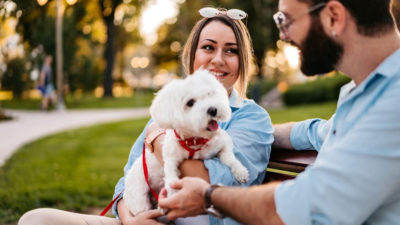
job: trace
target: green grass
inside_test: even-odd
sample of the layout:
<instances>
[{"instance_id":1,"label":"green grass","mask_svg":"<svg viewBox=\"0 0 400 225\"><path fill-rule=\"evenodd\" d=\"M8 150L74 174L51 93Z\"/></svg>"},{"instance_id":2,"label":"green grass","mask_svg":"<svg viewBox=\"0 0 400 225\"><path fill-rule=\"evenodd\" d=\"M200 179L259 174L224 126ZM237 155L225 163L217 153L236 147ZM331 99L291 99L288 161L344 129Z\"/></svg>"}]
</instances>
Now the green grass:
<instances>
[{"instance_id":1,"label":"green grass","mask_svg":"<svg viewBox=\"0 0 400 225\"><path fill-rule=\"evenodd\" d=\"M41 139L24 146L13 155L0 170L0 224L16 221L24 212L37 207L53 207L75 211L84 211L90 207L97 207L101 208L107 205L113 193L114 187L119 178L123 175L123 167L127 160L131 146L145 125L147 119L140 119L100 125L64 132ZM328 118L333 112L335 108L335 103L324 103L313 105L292 107L280 110L269 110L273 123L280 123L288 121L296 121L313 117Z\"/></svg>"},{"instance_id":2,"label":"green grass","mask_svg":"<svg viewBox=\"0 0 400 225\"><path fill-rule=\"evenodd\" d=\"M90 207L104 207L110 200L116 183L123 174L123 167L127 160L131 146L145 125L147 119L141 119L101 125L64 132L38 140L22 147L6 163L0 170L0 224L16 221L27 210L39 207L53 207L75 211L83 211Z\"/></svg>"},{"instance_id":3,"label":"green grass","mask_svg":"<svg viewBox=\"0 0 400 225\"><path fill-rule=\"evenodd\" d=\"M327 102L324 103L294 106L282 109L275 109L267 110L271 118L273 124L288 122L293 121L299 121L311 118L316 118L329 119L333 114L336 108L336 102Z\"/></svg>"},{"instance_id":4,"label":"green grass","mask_svg":"<svg viewBox=\"0 0 400 225\"><path fill-rule=\"evenodd\" d=\"M67 109L83 109L106 108L128 108L137 107L150 106L152 100L154 96L154 94L150 92L137 92L134 96L130 97L106 98L98 98L92 95L85 95L80 97L74 96L67 96L65 102ZM41 100L37 99L23 99L19 100L15 99L13 100L8 100L0 101L0 108L13 109L36 110L40 109Z\"/></svg>"},{"instance_id":5,"label":"green grass","mask_svg":"<svg viewBox=\"0 0 400 225\"><path fill-rule=\"evenodd\" d=\"M86 96L81 98L71 97L67 98L66 102L67 108L74 109L102 108L128 108L137 107L150 106L152 100L155 94L148 92L144 93L137 93L131 97L107 98L97 98L93 96Z\"/></svg>"}]
</instances>

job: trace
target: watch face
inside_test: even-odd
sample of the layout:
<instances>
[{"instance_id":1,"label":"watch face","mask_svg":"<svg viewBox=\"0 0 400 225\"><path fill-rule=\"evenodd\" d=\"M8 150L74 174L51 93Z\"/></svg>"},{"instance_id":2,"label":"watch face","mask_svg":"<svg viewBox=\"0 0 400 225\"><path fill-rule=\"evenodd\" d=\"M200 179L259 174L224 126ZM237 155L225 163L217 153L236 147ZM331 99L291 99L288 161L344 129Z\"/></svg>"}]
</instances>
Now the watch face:
<instances>
[{"instance_id":1,"label":"watch face","mask_svg":"<svg viewBox=\"0 0 400 225\"><path fill-rule=\"evenodd\" d=\"M223 218L226 217L212 206L208 208L206 208L207 215L208 214L218 218Z\"/></svg>"}]
</instances>

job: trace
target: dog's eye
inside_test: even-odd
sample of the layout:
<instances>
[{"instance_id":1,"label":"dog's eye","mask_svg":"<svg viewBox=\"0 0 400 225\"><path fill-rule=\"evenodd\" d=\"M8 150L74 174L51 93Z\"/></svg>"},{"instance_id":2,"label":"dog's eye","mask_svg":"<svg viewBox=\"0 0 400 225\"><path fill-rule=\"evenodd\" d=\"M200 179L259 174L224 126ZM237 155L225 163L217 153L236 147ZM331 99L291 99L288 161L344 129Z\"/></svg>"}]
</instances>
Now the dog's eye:
<instances>
[{"instance_id":1,"label":"dog's eye","mask_svg":"<svg viewBox=\"0 0 400 225\"><path fill-rule=\"evenodd\" d=\"M186 104L186 106L191 107L195 104L196 101L194 99L190 99Z\"/></svg>"}]
</instances>

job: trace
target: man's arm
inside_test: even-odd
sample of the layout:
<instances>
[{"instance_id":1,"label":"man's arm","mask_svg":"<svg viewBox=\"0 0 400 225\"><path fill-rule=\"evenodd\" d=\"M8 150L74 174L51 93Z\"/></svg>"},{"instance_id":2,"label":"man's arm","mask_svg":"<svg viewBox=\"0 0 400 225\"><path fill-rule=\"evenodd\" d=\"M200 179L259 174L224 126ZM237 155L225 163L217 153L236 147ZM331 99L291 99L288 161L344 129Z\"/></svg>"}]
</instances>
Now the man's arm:
<instances>
[{"instance_id":1,"label":"man's arm","mask_svg":"<svg viewBox=\"0 0 400 225\"><path fill-rule=\"evenodd\" d=\"M262 224L275 225L282 225L284 224L277 213L276 210L274 198L274 190L279 183L272 183L259 186L253 186L249 188L236 188L224 187L218 188L212 193L211 198L213 205L224 214L244 224L253 224L258 225Z\"/></svg>"},{"instance_id":2,"label":"man's arm","mask_svg":"<svg viewBox=\"0 0 400 225\"><path fill-rule=\"evenodd\" d=\"M335 115L333 115L329 120L325 120L317 118L313 119L310 119L298 122L291 122L282 124L274 125L274 140L273 146L277 148L293 149L302 150L315 150L319 151L332 126Z\"/></svg>"},{"instance_id":3,"label":"man's arm","mask_svg":"<svg viewBox=\"0 0 400 225\"><path fill-rule=\"evenodd\" d=\"M295 123L294 122L291 122L287 123L274 125L274 141L272 145L274 147L278 148L293 149L293 147L290 140L290 133Z\"/></svg>"},{"instance_id":4,"label":"man's arm","mask_svg":"<svg viewBox=\"0 0 400 225\"><path fill-rule=\"evenodd\" d=\"M224 214L244 224L273 224L282 225L283 223L276 211L274 199L274 190L279 183L272 183L260 186L254 186L249 188L229 187L221 187L214 190L211 195L211 202L216 208ZM197 215L205 212L204 207L205 206L204 197L205 190L209 187L209 184L197 178L185 178L171 185L174 189L180 189L180 191L166 200L165 190L162 190L159 201L159 206L170 209L167 215L170 221L179 217L184 217Z\"/></svg>"}]
</instances>

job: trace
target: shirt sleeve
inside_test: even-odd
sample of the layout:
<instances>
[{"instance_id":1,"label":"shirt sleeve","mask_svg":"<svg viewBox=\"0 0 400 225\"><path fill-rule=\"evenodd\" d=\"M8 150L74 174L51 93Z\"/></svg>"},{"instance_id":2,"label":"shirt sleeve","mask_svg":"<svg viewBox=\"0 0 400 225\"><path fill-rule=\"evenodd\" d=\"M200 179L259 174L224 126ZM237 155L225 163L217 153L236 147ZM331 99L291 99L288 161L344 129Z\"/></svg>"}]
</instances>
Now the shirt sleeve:
<instances>
[{"instance_id":1,"label":"shirt sleeve","mask_svg":"<svg viewBox=\"0 0 400 225\"><path fill-rule=\"evenodd\" d=\"M400 105L398 101L400 94L400 89L396 88L386 92L357 122L340 140L334 140L336 135L329 135L329 142L334 144L323 147L313 167L309 167L294 180L282 182L275 191L275 200L278 213L286 225L297 224L339 224L348 225L361 224L367 220L374 224L373 220L383 216L393 221L384 224L397 224L399 218L398 214L400 205L399 200L400 181L398 174L400 170L400 122Z\"/></svg>"},{"instance_id":2,"label":"shirt sleeve","mask_svg":"<svg viewBox=\"0 0 400 225\"><path fill-rule=\"evenodd\" d=\"M257 184L262 183L265 175L265 171L268 163L271 149L271 145L273 141L273 128L269 116L266 111L254 103L251 105L243 106L238 112L234 112L232 117L225 128L232 139L234 147L234 153L236 157L249 171L249 181L246 185ZM216 157L204 161L209 173L211 183L221 183L225 185L242 185L235 180L229 168L225 165Z\"/></svg>"},{"instance_id":3,"label":"shirt sleeve","mask_svg":"<svg viewBox=\"0 0 400 225\"><path fill-rule=\"evenodd\" d=\"M114 196L113 194L113 199L117 198L117 199L114 203L112 209L113 214L118 218L119 218L117 207L118 202L122 199L125 186L125 176L137 158L139 158L142 154L142 150L146 131L147 127L150 123L152 121L149 121L145 128L140 135L136 140L130 151L130 152L127 163L124 167L124 176L120 178L115 187Z\"/></svg>"},{"instance_id":4,"label":"shirt sleeve","mask_svg":"<svg viewBox=\"0 0 400 225\"><path fill-rule=\"evenodd\" d=\"M315 150L319 151L324 141L332 126L332 122L334 118L334 114L329 120L318 119L311 119L295 123L291 131L290 136L290 140L293 147L297 150Z\"/></svg>"}]
</instances>

